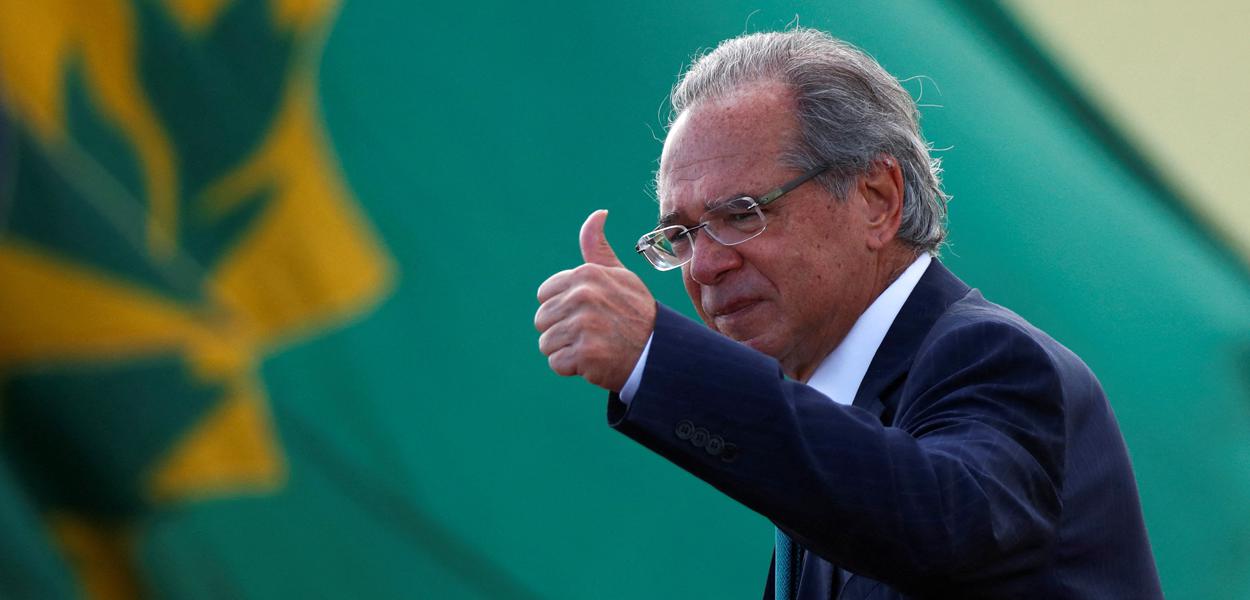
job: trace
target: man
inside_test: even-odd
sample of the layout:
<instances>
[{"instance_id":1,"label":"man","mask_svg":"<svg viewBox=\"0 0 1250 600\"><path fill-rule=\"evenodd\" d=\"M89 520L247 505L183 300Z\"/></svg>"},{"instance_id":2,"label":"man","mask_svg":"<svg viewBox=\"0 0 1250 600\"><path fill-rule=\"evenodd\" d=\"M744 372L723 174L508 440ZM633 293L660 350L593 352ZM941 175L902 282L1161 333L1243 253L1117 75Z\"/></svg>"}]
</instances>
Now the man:
<instances>
[{"instance_id":1,"label":"man","mask_svg":"<svg viewBox=\"0 0 1250 600\"><path fill-rule=\"evenodd\" d=\"M797 29L730 39L696 62L673 90L674 115L656 176L661 225L636 247L659 269L679 268L704 328L657 304L640 279L620 265L602 232L606 211L593 212L580 231L584 265L554 275L541 286L535 323L551 368L561 375L579 375L609 391L609 424L775 522L778 530L774 567L766 592L768 598L1160 598L1161 594L1129 460L1113 414L1094 376L1075 355L1013 313L981 298L934 258L945 233L945 197L910 95L870 57L820 31Z\"/></svg>"}]
</instances>

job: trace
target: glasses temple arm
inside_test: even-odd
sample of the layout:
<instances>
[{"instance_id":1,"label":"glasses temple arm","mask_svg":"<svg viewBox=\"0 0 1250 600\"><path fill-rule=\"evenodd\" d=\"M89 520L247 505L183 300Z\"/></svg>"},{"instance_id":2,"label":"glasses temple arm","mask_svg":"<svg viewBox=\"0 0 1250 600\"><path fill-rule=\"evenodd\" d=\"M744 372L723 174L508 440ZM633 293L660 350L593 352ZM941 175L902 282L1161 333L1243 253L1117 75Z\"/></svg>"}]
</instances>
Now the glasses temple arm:
<instances>
[{"instance_id":1,"label":"glasses temple arm","mask_svg":"<svg viewBox=\"0 0 1250 600\"><path fill-rule=\"evenodd\" d=\"M761 206L768 204L785 194L828 170L831 165L821 165L808 171L796 179L787 182L764 195L757 200L757 204Z\"/></svg>"}]
</instances>

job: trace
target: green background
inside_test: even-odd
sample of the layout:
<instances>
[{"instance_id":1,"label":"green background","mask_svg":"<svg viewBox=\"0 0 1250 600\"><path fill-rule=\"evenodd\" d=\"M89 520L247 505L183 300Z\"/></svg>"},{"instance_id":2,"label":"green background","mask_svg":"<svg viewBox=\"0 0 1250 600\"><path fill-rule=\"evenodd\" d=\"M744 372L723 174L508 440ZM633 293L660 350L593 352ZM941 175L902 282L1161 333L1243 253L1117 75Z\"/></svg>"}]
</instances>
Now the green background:
<instances>
[{"instance_id":1,"label":"green background","mask_svg":"<svg viewBox=\"0 0 1250 600\"><path fill-rule=\"evenodd\" d=\"M604 393L580 380L560 378L547 370L532 324L537 286L551 273L578 265L577 229L592 209L609 208L608 239L663 303L691 312L676 275L654 272L628 248L656 219L650 184L661 147L668 89L693 52L745 31L783 28L795 19L858 44L899 77L924 106L922 126L945 162L951 235L942 259L970 284L1034 322L1082 356L1098 374L1115 409L1132 455L1160 574L1169 598L1250 598L1250 281L1244 268L1192 221L1168 188L1031 50L992 2L841 2L420 3L347 1L329 34L320 70L321 108L347 181L399 264L396 292L369 318L268 358L262 372L291 470L290 484L275 495L211 501L151 515L140 548L143 570L158 596L185 598L260 597L602 598L757 597L764 583L773 536L769 522L607 428Z\"/></svg>"}]
</instances>

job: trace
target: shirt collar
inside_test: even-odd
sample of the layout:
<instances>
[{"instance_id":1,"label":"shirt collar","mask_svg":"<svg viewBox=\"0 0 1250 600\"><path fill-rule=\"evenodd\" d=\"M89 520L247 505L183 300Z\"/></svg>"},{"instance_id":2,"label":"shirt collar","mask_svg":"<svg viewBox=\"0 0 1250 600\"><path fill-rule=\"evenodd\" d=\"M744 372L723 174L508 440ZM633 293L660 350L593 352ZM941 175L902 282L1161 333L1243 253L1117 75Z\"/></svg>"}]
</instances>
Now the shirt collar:
<instances>
[{"instance_id":1,"label":"shirt collar","mask_svg":"<svg viewBox=\"0 0 1250 600\"><path fill-rule=\"evenodd\" d=\"M859 317L842 342L820 364L806 383L841 404L850 405L853 401L872 360L894 320L932 260L928 253L922 253L898 278L885 289Z\"/></svg>"}]
</instances>

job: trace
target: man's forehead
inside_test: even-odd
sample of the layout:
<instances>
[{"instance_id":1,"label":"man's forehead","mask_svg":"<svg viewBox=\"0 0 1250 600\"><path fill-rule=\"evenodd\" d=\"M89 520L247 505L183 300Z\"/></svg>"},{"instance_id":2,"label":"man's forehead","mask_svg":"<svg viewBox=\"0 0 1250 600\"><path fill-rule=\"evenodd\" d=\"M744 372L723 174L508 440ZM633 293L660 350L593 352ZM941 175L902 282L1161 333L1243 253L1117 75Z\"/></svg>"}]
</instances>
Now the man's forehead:
<instances>
[{"instance_id":1,"label":"man's forehead","mask_svg":"<svg viewBox=\"0 0 1250 600\"><path fill-rule=\"evenodd\" d=\"M772 93L756 94L739 94L725 101L697 106L683 113L673 124L665 141L661 157L661 170L683 170L709 159L724 159L758 148L768 141L788 134L796 123L788 101Z\"/></svg>"},{"instance_id":2,"label":"man's forehead","mask_svg":"<svg viewBox=\"0 0 1250 600\"><path fill-rule=\"evenodd\" d=\"M691 219L726 195L751 193L767 182L755 180L764 172L772 171L783 153L784 145L792 136L796 128L793 116L786 104L773 97L774 104L738 102L728 106L717 105L697 108L683 114L674 124L666 141L657 178L657 191L661 216L682 211Z\"/></svg>"},{"instance_id":3,"label":"man's forehead","mask_svg":"<svg viewBox=\"0 0 1250 600\"><path fill-rule=\"evenodd\" d=\"M664 180L663 188L659 190L659 226L698 221L703 213L732 198L760 193L767 180L760 174L771 172L774 161L769 155L740 153L719 155L670 172Z\"/></svg>"},{"instance_id":4,"label":"man's forehead","mask_svg":"<svg viewBox=\"0 0 1250 600\"><path fill-rule=\"evenodd\" d=\"M762 82L747 86L719 101L702 103L683 112L674 122L665 141L661 157L658 181L662 187L680 182L698 179L711 170L729 170L742 169L762 155L775 155L780 151L781 143L794 135L797 125L793 110L795 106L793 93L785 86L772 82Z\"/></svg>"}]
</instances>

